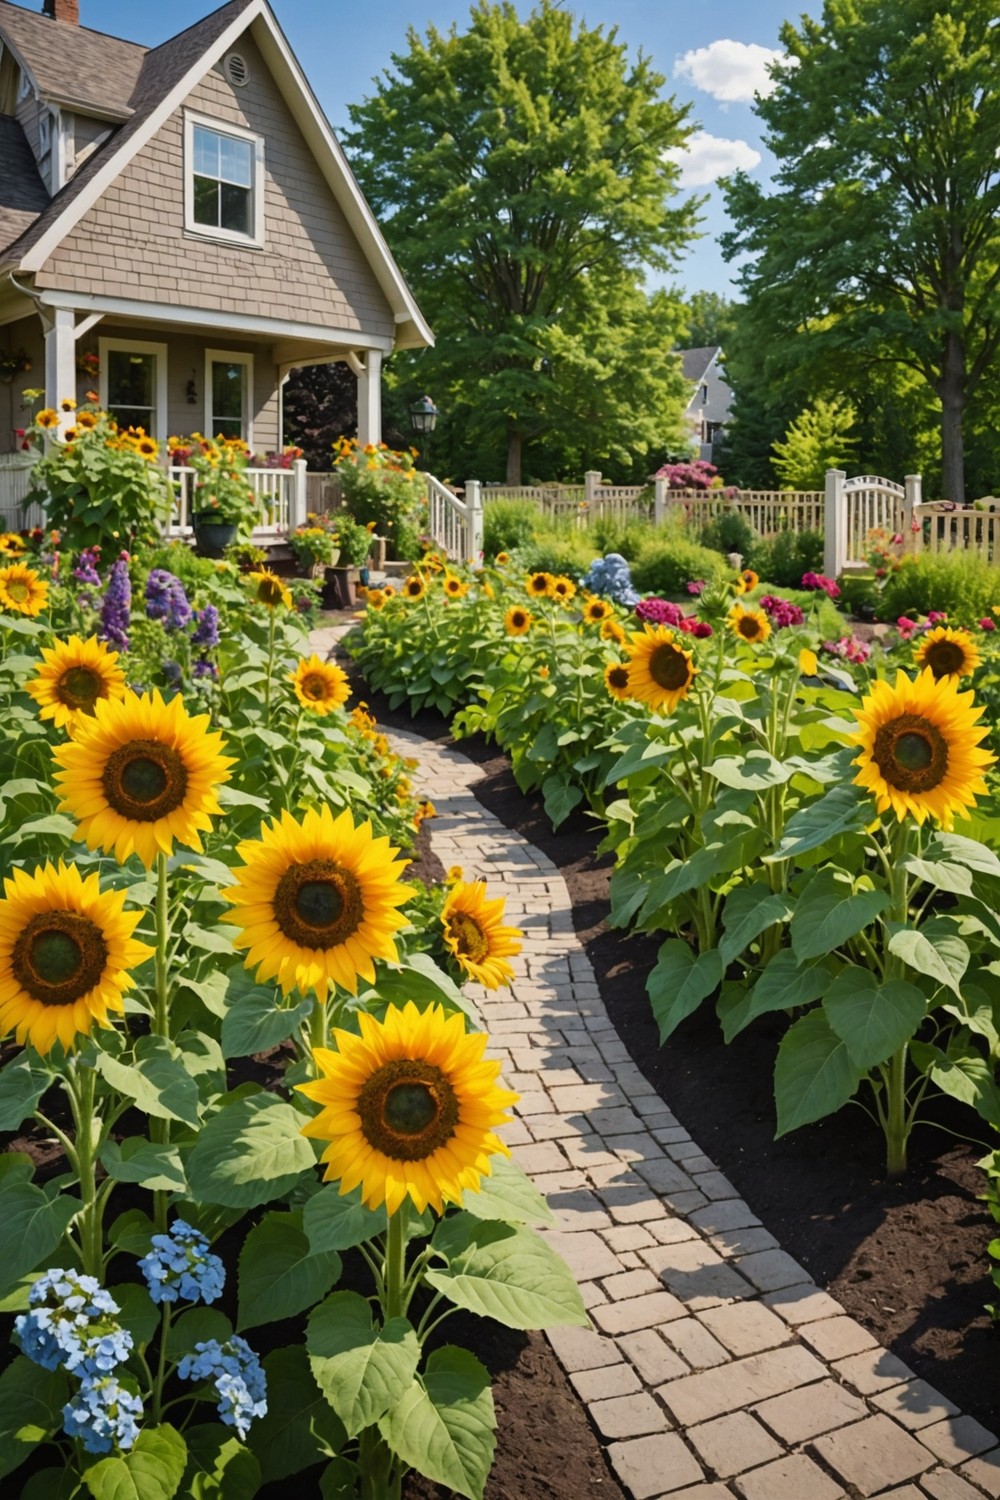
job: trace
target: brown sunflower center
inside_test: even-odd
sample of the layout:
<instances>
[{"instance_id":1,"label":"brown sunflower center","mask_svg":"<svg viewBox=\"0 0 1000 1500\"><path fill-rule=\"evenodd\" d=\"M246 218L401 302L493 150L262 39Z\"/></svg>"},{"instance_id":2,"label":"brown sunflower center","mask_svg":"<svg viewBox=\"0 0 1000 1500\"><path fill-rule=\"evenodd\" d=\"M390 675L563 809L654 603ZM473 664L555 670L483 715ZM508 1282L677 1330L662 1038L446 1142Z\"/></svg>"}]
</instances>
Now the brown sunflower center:
<instances>
[{"instance_id":1,"label":"brown sunflower center","mask_svg":"<svg viewBox=\"0 0 1000 1500\"><path fill-rule=\"evenodd\" d=\"M286 937L304 947L325 950L343 943L359 928L364 916L363 892L354 874L331 860L314 860L290 866L280 879L273 898L275 920Z\"/></svg>"},{"instance_id":2,"label":"brown sunflower center","mask_svg":"<svg viewBox=\"0 0 1000 1500\"><path fill-rule=\"evenodd\" d=\"M762 633L760 623L753 615L742 615L737 622L737 631L746 641L756 641Z\"/></svg>"},{"instance_id":3,"label":"brown sunflower center","mask_svg":"<svg viewBox=\"0 0 1000 1500\"><path fill-rule=\"evenodd\" d=\"M323 701L326 696L326 680L319 674L313 673L305 676L300 683L301 690L304 696L315 702Z\"/></svg>"},{"instance_id":4,"label":"brown sunflower center","mask_svg":"<svg viewBox=\"0 0 1000 1500\"><path fill-rule=\"evenodd\" d=\"M961 645L953 641L941 640L929 644L924 657L924 664L930 667L935 679L963 673L965 669L966 657Z\"/></svg>"},{"instance_id":5,"label":"brown sunflower center","mask_svg":"<svg viewBox=\"0 0 1000 1500\"><path fill-rule=\"evenodd\" d=\"M658 686L668 691L675 691L687 685L690 677L689 663L685 654L668 642L655 647L650 656L648 664L649 673Z\"/></svg>"},{"instance_id":6,"label":"brown sunflower center","mask_svg":"<svg viewBox=\"0 0 1000 1500\"><path fill-rule=\"evenodd\" d=\"M282 601L283 594L281 582L276 579L263 578L259 581L257 595L259 601L270 607L274 607Z\"/></svg>"},{"instance_id":7,"label":"brown sunflower center","mask_svg":"<svg viewBox=\"0 0 1000 1500\"><path fill-rule=\"evenodd\" d=\"M100 981L107 961L108 951L102 931L88 919L72 912L48 911L33 916L16 939L11 958L12 972L24 991L33 999L47 1005L67 1005L87 994Z\"/></svg>"},{"instance_id":8,"label":"brown sunflower center","mask_svg":"<svg viewBox=\"0 0 1000 1500\"><path fill-rule=\"evenodd\" d=\"M109 758L102 773L102 783L109 805L123 817L134 821L149 822L165 817L184 802L188 784L188 771L183 759L177 750L159 741L136 739L121 746Z\"/></svg>"},{"instance_id":9,"label":"brown sunflower center","mask_svg":"<svg viewBox=\"0 0 1000 1500\"><path fill-rule=\"evenodd\" d=\"M527 616L521 611L515 610L511 616L511 620L512 626L516 629L523 629L527 622Z\"/></svg>"},{"instance_id":10,"label":"brown sunflower center","mask_svg":"<svg viewBox=\"0 0 1000 1500\"><path fill-rule=\"evenodd\" d=\"M880 727L876 733L872 755L886 782L898 790L917 792L930 791L942 782L948 770L948 745L937 726L921 715L903 714Z\"/></svg>"},{"instance_id":11,"label":"brown sunflower center","mask_svg":"<svg viewBox=\"0 0 1000 1500\"><path fill-rule=\"evenodd\" d=\"M57 685L56 694L62 704L72 709L76 709L88 713L93 713L96 700L106 695L104 683L100 675L86 666L71 666L63 673Z\"/></svg>"},{"instance_id":12,"label":"brown sunflower center","mask_svg":"<svg viewBox=\"0 0 1000 1500\"><path fill-rule=\"evenodd\" d=\"M384 1064L365 1083L359 1093L356 1106L361 1122L362 1133L370 1144L390 1158L408 1161L424 1160L449 1141L459 1120L458 1099L447 1076L436 1066L422 1060L402 1058Z\"/></svg>"},{"instance_id":13,"label":"brown sunflower center","mask_svg":"<svg viewBox=\"0 0 1000 1500\"><path fill-rule=\"evenodd\" d=\"M466 912L454 912L447 917L448 938L454 943L458 956L467 958L474 962L479 962L489 954L489 943L478 923Z\"/></svg>"},{"instance_id":14,"label":"brown sunflower center","mask_svg":"<svg viewBox=\"0 0 1000 1500\"><path fill-rule=\"evenodd\" d=\"M611 687L617 690L623 690L627 688L629 683L629 672L627 667L619 665L611 668L608 673L608 681Z\"/></svg>"},{"instance_id":15,"label":"brown sunflower center","mask_svg":"<svg viewBox=\"0 0 1000 1500\"><path fill-rule=\"evenodd\" d=\"M28 583L23 579L19 579L7 580L5 586L8 594L12 600L22 603L28 600L30 596L30 589Z\"/></svg>"},{"instance_id":16,"label":"brown sunflower center","mask_svg":"<svg viewBox=\"0 0 1000 1500\"><path fill-rule=\"evenodd\" d=\"M545 580L540 578L534 578L529 581L528 587L530 592L537 594L543 594L547 592L547 584Z\"/></svg>"}]
</instances>

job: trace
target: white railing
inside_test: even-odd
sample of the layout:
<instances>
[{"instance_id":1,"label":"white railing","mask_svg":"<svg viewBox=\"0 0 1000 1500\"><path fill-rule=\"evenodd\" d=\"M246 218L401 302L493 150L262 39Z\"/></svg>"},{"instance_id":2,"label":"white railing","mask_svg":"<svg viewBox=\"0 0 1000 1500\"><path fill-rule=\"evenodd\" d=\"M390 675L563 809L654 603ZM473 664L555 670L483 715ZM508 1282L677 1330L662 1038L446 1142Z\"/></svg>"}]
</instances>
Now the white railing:
<instances>
[{"instance_id":1,"label":"white railing","mask_svg":"<svg viewBox=\"0 0 1000 1500\"><path fill-rule=\"evenodd\" d=\"M29 453L0 455L0 531L18 531L44 525L45 521L44 513L38 504L25 505L25 498L31 488L31 471L36 457Z\"/></svg>"},{"instance_id":2,"label":"white railing","mask_svg":"<svg viewBox=\"0 0 1000 1500\"><path fill-rule=\"evenodd\" d=\"M1000 565L1000 509L951 509L940 503L916 504L911 512L917 529L907 535L907 540L912 550L936 554L959 551L976 556L991 564Z\"/></svg>"},{"instance_id":3,"label":"white railing","mask_svg":"<svg viewBox=\"0 0 1000 1500\"><path fill-rule=\"evenodd\" d=\"M463 500L430 474L424 476L426 481L428 506L428 530L436 546L452 560L476 564L480 559L483 546L483 525L480 481L472 480L466 482Z\"/></svg>"},{"instance_id":4,"label":"white railing","mask_svg":"<svg viewBox=\"0 0 1000 1500\"><path fill-rule=\"evenodd\" d=\"M253 540L258 541L282 539L305 521L307 510L306 481L306 462L300 458L288 469L250 468L241 472L253 490L259 504L259 520L253 531ZM166 529L169 536L188 536L192 529L192 512L199 507L195 491L198 475L190 467L173 465L168 468L167 477L174 488L175 498L174 511Z\"/></svg>"}]
</instances>

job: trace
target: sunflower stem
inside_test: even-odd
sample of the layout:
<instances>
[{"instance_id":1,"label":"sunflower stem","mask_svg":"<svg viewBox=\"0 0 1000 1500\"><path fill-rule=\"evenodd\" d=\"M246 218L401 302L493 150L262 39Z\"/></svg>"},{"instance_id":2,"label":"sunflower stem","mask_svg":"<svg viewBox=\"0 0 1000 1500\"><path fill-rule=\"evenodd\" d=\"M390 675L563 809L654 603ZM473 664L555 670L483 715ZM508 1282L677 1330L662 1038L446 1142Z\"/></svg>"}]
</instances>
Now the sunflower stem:
<instances>
[{"instance_id":1,"label":"sunflower stem","mask_svg":"<svg viewBox=\"0 0 1000 1500\"><path fill-rule=\"evenodd\" d=\"M309 1041L310 1049L321 1048L326 1048L328 1044L327 1004L325 999L321 999L317 996L314 1000L309 1026Z\"/></svg>"},{"instance_id":2,"label":"sunflower stem","mask_svg":"<svg viewBox=\"0 0 1000 1500\"><path fill-rule=\"evenodd\" d=\"M907 1112L906 1078L909 1044L905 1042L890 1059L886 1069L886 1169L889 1177L899 1176L906 1170L908 1137L912 1126L912 1115ZM889 854L890 919L904 927L908 921L910 888L909 874L902 866L909 850L910 832L909 820L903 819L892 838ZM895 978L900 965L893 955L887 955L883 971L883 979Z\"/></svg>"},{"instance_id":3,"label":"sunflower stem","mask_svg":"<svg viewBox=\"0 0 1000 1500\"><path fill-rule=\"evenodd\" d=\"M98 1202L96 1182L96 1156L93 1124L96 1076L94 1067L79 1068L75 1058L68 1071L69 1095L76 1128L76 1153L82 1206L76 1218L83 1272L100 1279L103 1268L103 1245L101 1206Z\"/></svg>"},{"instance_id":4,"label":"sunflower stem","mask_svg":"<svg viewBox=\"0 0 1000 1500\"><path fill-rule=\"evenodd\" d=\"M156 944L155 949L155 984L152 1032L169 1040L169 925L167 856L161 851L157 857L157 887L155 911ZM154 1222L158 1232L166 1232L168 1192L161 1189L154 1191ZM150 1118L151 1139L158 1145L170 1145L170 1121L165 1118Z\"/></svg>"},{"instance_id":5,"label":"sunflower stem","mask_svg":"<svg viewBox=\"0 0 1000 1500\"><path fill-rule=\"evenodd\" d=\"M408 1208L408 1201L405 1197L399 1208L388 1216L385 1261L385 1288L384 1311L386 1321L402 1315L404 1307L405 1255Z\"/></svg>"},{"instance_id":6,"label":"sunflower stem","mask_svg":"<svg viewBox=\"0 0 1000 1500\"><path fill-rule=\"evenodd\" d=\"M272 608L269 615L268 654L265 688L264 719L265 727L270 727L271 715L271 691L275 644L276 625L275 618L275 612Z\"/></svg>"}]
</instances>

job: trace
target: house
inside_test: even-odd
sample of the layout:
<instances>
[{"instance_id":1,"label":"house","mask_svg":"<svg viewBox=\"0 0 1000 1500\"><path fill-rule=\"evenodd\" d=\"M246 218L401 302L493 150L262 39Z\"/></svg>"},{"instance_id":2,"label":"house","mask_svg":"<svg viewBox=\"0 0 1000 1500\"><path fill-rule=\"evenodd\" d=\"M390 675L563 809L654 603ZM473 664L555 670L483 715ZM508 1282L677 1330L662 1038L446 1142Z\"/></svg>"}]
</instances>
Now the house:
<instances>
[{"instance_id":1,"label":"house","mask_svg":"<svg viewBox=\"0 0 1000 1500\"><path fill-rule=\"evenodd\" d=\"M427 346L433 339L267 0L233 0L153 50L80 25L79 0L45 0L41 13L0 0L0 464L20 446L16 432L30 418L21 390L44 385L46 406L93 389L121 422L142 427L159 440L193 431L240 436L258 453L282 446L281 384L292 367L344 360L357 378L360 441L381 438L381 361L395 349Z\"/></svg>"},{"instance_id":2,"label":"house","mask_svg":"<svg viewBox=\"0 0 1000 1500\"><path fill-rule=\"evenodd\" d=\"M728 418L733 394L721 369L722 349L718 345L680 351L683 375L693 388L691 397L685 411L685 419L691 427L694 438L700 447L699 458L712 463L712 445Z\"/></svg>"}]
</instances>

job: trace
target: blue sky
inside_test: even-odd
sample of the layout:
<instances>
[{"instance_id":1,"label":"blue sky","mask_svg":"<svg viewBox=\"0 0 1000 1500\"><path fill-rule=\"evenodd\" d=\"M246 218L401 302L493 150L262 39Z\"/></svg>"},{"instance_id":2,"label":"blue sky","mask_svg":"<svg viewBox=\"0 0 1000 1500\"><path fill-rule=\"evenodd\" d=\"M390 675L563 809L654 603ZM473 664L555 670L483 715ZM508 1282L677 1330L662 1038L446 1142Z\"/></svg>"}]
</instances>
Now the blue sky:
<instances>
[{"instance_id":1,"label":"blue sky","mask_svg":"<svg viewBox=\"0 0 1000 1500\"><path fill-rule=\"evenodd\" d=\"M703 232L672 280L687 291L710 290L730 294L732 268L723 261L715 238L727 225L721 196L711 179L740 165L765 181L774 162L765 149L751 104L754 85L766 85L763 65L768 55L780 52L779 29L785 19L797 20L803 11L819 15L820 0L638 0L569 0L569 8L590 26L616 27L631 56L641 48L666 80L663 92L692 105L691 118L699 130L684 170L691 191L711 196L704 212ZM372 80L390 65L391 54L405 52L407 27L448 29L452 23L464 30L469 17L469 0L271 0L272 6L335 130L347 126L347 106L373 92ZM171 5L153 5L144 0L80 0L82 24L151 46L188 26L212 9L211 0L172 0ZM531 10L531 0L514 0L523 16Z\"/></svg>"}]
</instances>

